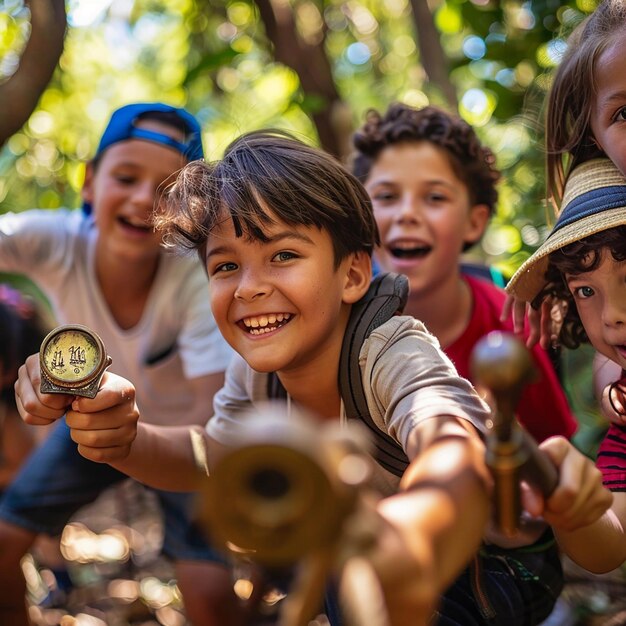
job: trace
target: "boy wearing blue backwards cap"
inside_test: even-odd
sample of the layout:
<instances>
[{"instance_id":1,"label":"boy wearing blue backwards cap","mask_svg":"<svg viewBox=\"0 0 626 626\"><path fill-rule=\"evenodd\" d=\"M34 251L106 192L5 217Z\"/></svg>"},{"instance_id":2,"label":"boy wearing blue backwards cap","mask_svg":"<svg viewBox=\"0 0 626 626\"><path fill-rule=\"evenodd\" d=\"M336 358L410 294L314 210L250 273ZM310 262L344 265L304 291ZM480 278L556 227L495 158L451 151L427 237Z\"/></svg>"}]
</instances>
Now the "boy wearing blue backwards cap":
<instances>
[{"instance_id":1,"label":"boy wearing blue backwards cap","mask_svg":"<svg viewBox=\"0 0 626 626\"><path fill-rule=\"evenodd\" d=\"M0 216L0 270L28 275L48 296L59 323L82 323L99 333L113 361L110 370L135 381L137 403L146 422L173 425L204 424L211 413L213 395L220 387L232 352L218 331L210 309L207 276L198 260L168 254L152 225L152 212L168 184L187 162L203 158L200 125L188 111L159 103L137 103L115 110L104 132L93 160L87 164L82 196L83 211L30 211ZM58 534L73 513L96 498L105 488L127 477L110 467L85 460L77 451L64 420L23 468L0 502L0 624L19 626L28 624L24 606L24 582L18 563L39 533ZM160 493L166 528L164 550L176 560L183 594L187 591L184 580L209 584L210 574L197 575L198 559L212 556L205 547L189 544L186 520L190 510L189 494ZM185 598L189 613L204 613L187 592ZM202 598L209 602L209 592L202 591Z\"/></svg>"}]
</instances>

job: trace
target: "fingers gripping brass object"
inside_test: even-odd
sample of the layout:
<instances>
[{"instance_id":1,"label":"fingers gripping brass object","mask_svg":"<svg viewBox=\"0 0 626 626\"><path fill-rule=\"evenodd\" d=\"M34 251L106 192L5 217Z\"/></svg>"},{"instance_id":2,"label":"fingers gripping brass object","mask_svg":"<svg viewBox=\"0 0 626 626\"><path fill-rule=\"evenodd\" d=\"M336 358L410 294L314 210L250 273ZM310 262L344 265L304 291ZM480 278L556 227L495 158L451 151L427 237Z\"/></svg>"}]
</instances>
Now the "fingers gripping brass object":
<instances>
[{"instance_id":1,"label":"fingers gripping brass object","mask_svg":"<svg viewBox=\"0 0 626 626\"><path fill-rule=\"evenodd\" d=\"M531 435L526 432L516 419L515 410L525 385L532 381L536 374L531 354L513 334L494 331L482 338L473 349L471 360L472 375L477 385L487 388L492 394L495 404L492 428L487 438L486 462L492 473L494 480L496 522L501 531L510 537L517 533L521 511L520 481L524 480L541 490L544 495L549 496L556 486L558 479L557 470L547 456L540 451Z\"/></svg>"},{"instance_id":2,"label":"fingers gripping brass object","mask_svg":"<svg viewBox=\"0 0 626 626\"><path fill-rule=\"evenodd\" d=\"M46 393L61 393L94 398L105 370L113 361L106 353L105 347L101 339L95 332L84 326L76 324L58 326L46 336L42 342L39 355L40 359L41 378L40 391Z\"/></svg>"}]
</instances>

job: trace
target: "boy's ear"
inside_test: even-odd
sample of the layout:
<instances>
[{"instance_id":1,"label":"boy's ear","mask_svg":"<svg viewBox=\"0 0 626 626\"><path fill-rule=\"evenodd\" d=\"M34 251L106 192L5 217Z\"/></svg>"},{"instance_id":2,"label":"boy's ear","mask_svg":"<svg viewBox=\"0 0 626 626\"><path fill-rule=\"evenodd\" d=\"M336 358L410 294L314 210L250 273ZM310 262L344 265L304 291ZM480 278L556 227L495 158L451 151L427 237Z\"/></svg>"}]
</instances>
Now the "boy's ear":
<instances>
[{"instance_id":1,"label":"boy's ear","mask_svg":"<svg viewBox=\"0 0 626 626\"><path fill-rule=\"evenodd\" d=\"M489 207L484 204L478 204L471 207L468 218L464 240L468 244L473 244L480 240L486 228L491 215Z\"/></svg>"},{"instance_id":2,"label":"boy's ear","mask_svg":"<svg viewBox=\"0 0 626 626\"><path fill-rule=\"evenodd\" d=\"M353 304L363 297L369 287L372 277L372 265L371 258L364 250L349 254L351 255L343 262L348 263L345 273L345 282L343 292L343 302L347 304Z\"/></svg>"},{"instance_id":3,"label":"boy's ear","mask_svg":"<svg viewBox=\"0 0 626 626\"><path fill-rule=\"evenodd\" d=\"M94 167L92 162L88 162L86 165L84 182L81 191L81 196L82 200L91 204L93 201L93 187L94 171Z\"/></svg>"}]
</instances>

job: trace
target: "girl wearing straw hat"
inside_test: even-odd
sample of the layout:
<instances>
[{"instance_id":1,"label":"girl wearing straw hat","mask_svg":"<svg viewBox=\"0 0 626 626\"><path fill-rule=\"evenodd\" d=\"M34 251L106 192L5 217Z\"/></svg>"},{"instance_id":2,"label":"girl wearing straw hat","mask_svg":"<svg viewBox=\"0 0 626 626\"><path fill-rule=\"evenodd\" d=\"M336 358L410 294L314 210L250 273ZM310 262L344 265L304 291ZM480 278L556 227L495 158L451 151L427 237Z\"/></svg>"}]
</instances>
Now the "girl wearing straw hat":
<instances>
[{"instance_id":1,"label":"girl wearing straw hat","mask_svg":"<svg viewBox=\"0 0 626 626\"><path fill-rule=\"evenodd\" d=\"M554 298L565 302L565 315L558 337L563 345L573 348L585 342L591 343L598 353L615 363L623 372L626 368L626 178L608 158L591 159L574 168L565 184L561 211L554 227L545 242L515 273L506 289L515 298L538 306L547 299ZM586 569L598 573L613 570L626 560L626 426L613 422L600 447L596 464L601 473L604 489L598 485L596 472L590 470L574 447L561 437L548 440L541 445L560 468L561 485L547 502L531 493L525 505L532 514L541 514L553 527L560 545L573 560ZM589 512L589 520L600 503L606 501L606 488L613 492L613 505L599 520L572 532L571 517Z\"/></svg>"},{"instance_id":2,"label":"girl wearing straw hat","mask_svg":"<svg viewBox=\"0 0 626 626\"><path fill-rule=\"evenodd\" d=\"M557 207L562 204L564 187L573 169L588 160L605 156L611 159L622 173L626 175L626 71L626 0L602 0L597 7L568 37L566 51L554 76L547 100L546 113L546 164L548 199ZM621 397L622 403L617 400L618 389L609 383L620 376L620 369L610 360L599 354L594 361L594 386L604 415L613 422L626 423L626 398ZM527 342L529 346L540 339L544 347L555 341L558 330L552 322L550 301L545 299L541 311L530 309L528 313L531 329ZM524 302L508 300L502 318L507 318L512 309L516 332L522 333L527 308Z\"/></svg>"}]
</instances>

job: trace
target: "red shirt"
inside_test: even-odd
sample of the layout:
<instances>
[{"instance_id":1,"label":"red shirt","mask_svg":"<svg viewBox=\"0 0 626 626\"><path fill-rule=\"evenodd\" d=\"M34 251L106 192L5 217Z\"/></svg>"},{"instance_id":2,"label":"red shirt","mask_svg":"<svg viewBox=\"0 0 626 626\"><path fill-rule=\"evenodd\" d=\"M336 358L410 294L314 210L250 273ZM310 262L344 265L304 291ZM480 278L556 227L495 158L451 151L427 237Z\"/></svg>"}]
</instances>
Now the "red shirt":
<instances>
[{"instance_id":1,"label":"red shirt","mask_svg":"<svg viewBox=\"0 0 626 626\"><path fill-rule=\"evenodd\" d=\"M570 438L577 429L577 422L570 409L565 395L548 355L540 346L536 345L532 350L532 355L539 374L537 382L528 385L524 388L517 410L519 420L536 440L540 442L553 435L560 435ZM465 279L472 290L473 308L470 323L461 336L449 346L443 349L455 365L460 375L466 378L471 379L469 361L473 347L485 334L497 330L513 332L512 320L501 322L499 318L506 296L503 290L490 283L464 274Z\"/></svg>"}]
</instances>

